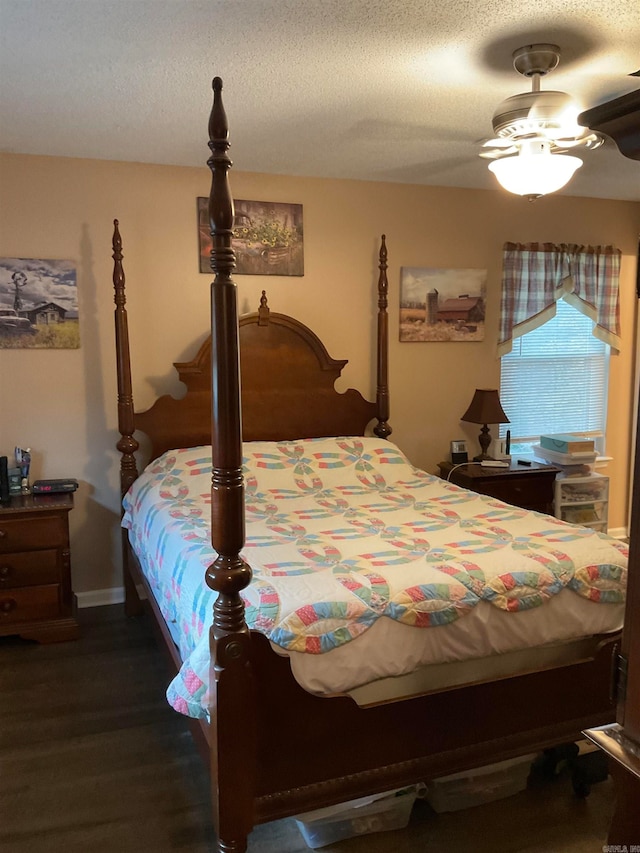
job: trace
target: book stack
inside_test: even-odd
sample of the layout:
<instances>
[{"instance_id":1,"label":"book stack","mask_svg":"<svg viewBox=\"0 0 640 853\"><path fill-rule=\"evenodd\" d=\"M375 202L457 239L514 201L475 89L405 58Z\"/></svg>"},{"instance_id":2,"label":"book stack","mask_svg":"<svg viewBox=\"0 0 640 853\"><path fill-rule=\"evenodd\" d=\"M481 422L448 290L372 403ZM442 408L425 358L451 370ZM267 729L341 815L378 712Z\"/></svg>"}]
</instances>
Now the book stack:
<instances>
[{"instance_id":1,"label":"book stack","mask_svg":"<svg viewBox=\"0 0 640 853\"><path fill-rule=\"evenodd\" d=\"M534 445L533 449L536 456L561 468L564 476L586 476L593 470L597 456L594 440L569 434L541 435L539 445Z\"/></svg>"}]
</instances>

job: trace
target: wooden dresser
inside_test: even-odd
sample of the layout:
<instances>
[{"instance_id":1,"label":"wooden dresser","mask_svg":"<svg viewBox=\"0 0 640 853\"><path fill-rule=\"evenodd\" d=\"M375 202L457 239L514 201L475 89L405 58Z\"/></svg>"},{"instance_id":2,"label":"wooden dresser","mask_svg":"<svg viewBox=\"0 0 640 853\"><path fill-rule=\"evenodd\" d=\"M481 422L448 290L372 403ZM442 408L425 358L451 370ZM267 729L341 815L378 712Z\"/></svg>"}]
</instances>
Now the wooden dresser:
<instances>
[{"instance_id":1,"label":"wooden dresser","mask_svg":"<svg viewBox=\"0 0 640 853\"><path fill-rule=\"evenodd\" d=\"M516 460L512 460L508 468L488 468L472 463L456 465L450 462L439 462L440 475L454 484L528 510L533 510L552 515L554 511L554 482L559 470L552 465L533 462L528 466L519 465Z\"/></svg>"},{"instance_id":2,"label":"wooden dresser","mask_svg":"<svg viewBox=\"0 0 640 853\"><path fill-rule=\"evenodd\" d=\"M0 506L0 636L13 634L42 642L54 642L75 639L79 634L79 627L75 617L76 600L71 587L68 515L73 506L73 494L11 496L10 504Z\"/></svg>"}]
</instances>

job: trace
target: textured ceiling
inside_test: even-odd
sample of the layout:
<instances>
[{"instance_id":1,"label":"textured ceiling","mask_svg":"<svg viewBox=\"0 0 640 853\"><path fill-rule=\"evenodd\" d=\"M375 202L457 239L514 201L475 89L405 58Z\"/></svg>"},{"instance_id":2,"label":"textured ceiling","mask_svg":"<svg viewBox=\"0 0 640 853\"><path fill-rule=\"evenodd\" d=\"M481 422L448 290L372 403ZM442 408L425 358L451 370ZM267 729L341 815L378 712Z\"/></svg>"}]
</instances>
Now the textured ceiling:
<instances>
[{"instance_id":1,"label":"textured ceiling","mask_svg":"<svg viewBox=\"0 0 640 853\"><path fill-rule=\"evenodd\" d=\"M491 135L492 112L501 100L531 87L512 67L512 50L535 41L560 44L562 56L558 69L542 80L542 87L569 91L584 109L640 87L640 79L628 76L640 67L640 6L636 0L512 0L505 2L478 0L169 0L0 0L0 147L1 151L195 166L206 163L212 76L222 76L231 131L231 155L237 170L491 189L498 185L477 153L477 140ZM610 142L599 150L578 152L585 162L565 191L569 195L640 200L640 163L623 158Z\"/></svg>"}]
</instances>

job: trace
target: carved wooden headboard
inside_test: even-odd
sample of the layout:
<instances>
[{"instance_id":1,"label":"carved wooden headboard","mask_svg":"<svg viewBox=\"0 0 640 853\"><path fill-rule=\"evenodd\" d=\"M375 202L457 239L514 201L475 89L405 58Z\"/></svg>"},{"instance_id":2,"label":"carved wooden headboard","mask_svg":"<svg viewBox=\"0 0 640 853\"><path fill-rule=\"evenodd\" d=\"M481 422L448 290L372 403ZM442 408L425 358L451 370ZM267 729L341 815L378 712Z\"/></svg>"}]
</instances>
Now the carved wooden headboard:
<instances>
[{"instance_id":1,"label":"carved wooden headboard","mask_svg":"<svg viewBox=\"0 0 640 853\"><path fill-rule=\"evenodd\" d=\"M280 440L337 435L363 435L367 426L376 416L377 404L366 400L359 391L351 389L339 394L334 385L348 361L331 358L322 342L308 327L291 317L269 311L264 290L260 310L254 313L242 316L239 321L241 374L242 378L242 423L244 440ZM181 399L163 395L146 411L135 414L135 427L151 437L153 457L169 449L211 443L211 338L207 337L192 361L174 364L180 379L187 387L187 394Z\"/></svg>"},{"instance_id":2,"label":"carved wooden headboard","mask_svg":"<svg viewBox=\"0 0 640 853\"><path fill-rule=\"evenodd\" d=\"M383 234L379 256L377 351L378 365L376 402L367 401L358 390L336 391L335 383L348 361L333 359L317 335L305 325L292 317L270 311L264 290L258 311L238 318L242 404L242 434L244 440L279 440L344 435L364 435L369 424L374 420L373 433L385 439L392 432L388 424L387 349L387 249ZM122 435L118 447L122 454L121 485L124 493L138 475L134 455L140 445L134 435L139 430L149 437L151 459L170 449L212 444L212 399L218 390L216 384L227 381L226 371L216 371L212 384L212 356L211 335L207 338L192 361L174 364L180 379L188 387L184 397L177 399L169 395L162 396L145 412L134 411L122 251L122 243L116 219L113 241L119 428Z\"/></svg>"}]
</instances>

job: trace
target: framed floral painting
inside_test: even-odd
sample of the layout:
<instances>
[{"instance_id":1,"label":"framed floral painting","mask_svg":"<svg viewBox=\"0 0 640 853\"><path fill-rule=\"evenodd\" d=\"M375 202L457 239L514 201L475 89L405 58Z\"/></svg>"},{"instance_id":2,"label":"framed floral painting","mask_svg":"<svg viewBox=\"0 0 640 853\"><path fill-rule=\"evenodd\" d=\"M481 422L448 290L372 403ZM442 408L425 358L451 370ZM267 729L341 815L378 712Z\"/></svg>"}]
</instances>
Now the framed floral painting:
<instances>
[{"instance_id":1,"label":"framed floral painting","mask_svg":"<svg viewBox=\"0 0 640 853\"><path fill-rule=\"evenodd\" d=\"M235 212L232 246L236 254L236 275L267 275L304 276L303 231L303 213L301 204L234 200ZM210 259L211 245L210 228L208 218L208 198L198 197L199 248L199 267L201 273L211 273Z\"/></svg>"}]
</instances>

